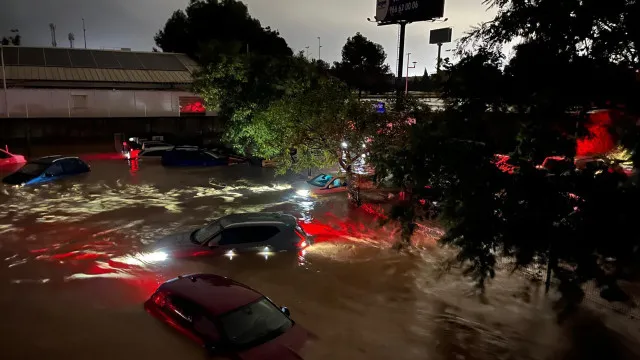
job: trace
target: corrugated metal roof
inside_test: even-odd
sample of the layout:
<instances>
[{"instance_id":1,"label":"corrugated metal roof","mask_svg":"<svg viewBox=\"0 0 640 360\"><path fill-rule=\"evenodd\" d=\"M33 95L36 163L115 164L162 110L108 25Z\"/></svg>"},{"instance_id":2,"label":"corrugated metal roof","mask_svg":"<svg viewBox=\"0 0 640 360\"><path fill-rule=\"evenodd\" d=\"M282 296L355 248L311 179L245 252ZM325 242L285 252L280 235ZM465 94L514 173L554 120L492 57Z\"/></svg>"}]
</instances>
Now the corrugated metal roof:
<instances>
[{"instance_id":1,"label":"corrugated metal roof","mask_svg":"<svg viewBox=\"0 0 640 360\"><path fill-rule=\"evenodd\" d=\"M5 66L5 71L7 80L37 81L71 81L94 82L148 83L177 84L187 84L193 82L190 71L135 70L108 69L67 68L59 67L8 66Z\"/></svg>"}]
</instances>

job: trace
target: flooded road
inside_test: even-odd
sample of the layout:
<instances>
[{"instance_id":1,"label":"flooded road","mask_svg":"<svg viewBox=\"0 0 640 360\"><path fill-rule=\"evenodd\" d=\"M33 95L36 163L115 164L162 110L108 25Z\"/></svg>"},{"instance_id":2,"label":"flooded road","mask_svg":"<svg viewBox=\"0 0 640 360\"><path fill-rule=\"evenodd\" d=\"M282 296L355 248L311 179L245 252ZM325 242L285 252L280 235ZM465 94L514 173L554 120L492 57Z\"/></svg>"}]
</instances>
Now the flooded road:
<instances>
[{"instance_id":1,"label":"flooded road","mask_svg":"<svg viewBox=\"0 0 640 360\"><path fill-rule=\"evenodd\" d=\"M245 166L205 169L165 169L156 163L142 163L131 166L124 161L92 160L92 173L44 186L18 188L0 187L0 294L2 359L204 359L204 351L148 315L141 306L160 283L184 273L209 272L234 278L249 285L290 309L295 320L318 336L304 354L307 359L597 359L637 359L639 323L626 317L586 306L571 320L558 325L551 300L540 286L508 271L501 272L488 288L485 296L478 296L470 280L461 276L458 268L446 269L452 252L435 246L438 229L425 229L419 237L420 249L402 254L389 250L397 231L392 225L380 226L371 208L349 210L344 196L336 195L321 199L304 199L295 194L295 176L276 178L271 170ZM241 255L233 259L219 258L168 259L151 263L144 261L143 253L164 235L195 228L222 215L251 211L285 211L307 221L306 231L316 236L318 242L304 254L278 254L269 259L251 255Z\"/></svg>"}]
</instances>

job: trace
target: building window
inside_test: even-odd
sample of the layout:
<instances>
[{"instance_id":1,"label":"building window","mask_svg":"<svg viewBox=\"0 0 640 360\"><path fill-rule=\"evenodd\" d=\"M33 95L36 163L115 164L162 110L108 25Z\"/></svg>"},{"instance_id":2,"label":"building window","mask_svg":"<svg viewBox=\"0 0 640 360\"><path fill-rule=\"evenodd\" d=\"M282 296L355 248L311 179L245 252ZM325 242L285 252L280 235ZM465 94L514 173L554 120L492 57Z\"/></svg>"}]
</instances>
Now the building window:
<instances>
[{"instance_id":1,"label":"building window","mask_svg":"<svg viewBox=\"0 0 640 360\"><path fill-rule=\"evenodd\" d=\"M72 108L75 109L87 109L88 107L88 96L86 95L71 95L72 104Z\"/></svg>"}]
</instances>

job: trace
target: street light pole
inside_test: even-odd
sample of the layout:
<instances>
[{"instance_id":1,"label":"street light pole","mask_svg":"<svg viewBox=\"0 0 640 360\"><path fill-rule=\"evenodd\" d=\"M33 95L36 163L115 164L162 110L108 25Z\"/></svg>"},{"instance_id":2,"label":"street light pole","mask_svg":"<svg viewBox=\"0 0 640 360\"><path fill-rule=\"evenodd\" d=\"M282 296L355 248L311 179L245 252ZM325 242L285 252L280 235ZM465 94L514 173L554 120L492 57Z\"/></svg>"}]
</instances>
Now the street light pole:
<instances>
[{"instance_id":1,"label":"street light pole","mask_svg":"<svg viewBox=\"0 0 640 360\"><path fill-rule=\"evenodd\" d=\"M321 42L321 37L318 37L318 60L322 60L321 55L321 47L322 49Z\"/></svg>"},{"instance_id":2,"label":"street light pole","mask_svg":"<svg viewBox=\"0 0 640 360\"><path fill-rule=\"evenodd\" d=\"M437 43L438 47L437 64L437 74L441 73L440 72L441 64L441 55L442 43Z\"/></svg>"},{"instance_id":3,"label":"street light pole","mask_svg":"<svg viewBox=\"0 0 640 360\"><path fill-rule=\"evenodd\" d=\"M409 94L408 93L409 74L409 69L415 69L416 67L417 62L413 62L414 65L413 66L409 66L410 61L410 57L411 53L407 53L407 67L405 87L405 95Z\"/></svg>"},{"instance_id":4,"label":"street light pole","mask_svg":"<svg viewBox=\"0 0 640 360\"><path fill-rule=\"evenodd\" d=\"M5 110L5 114L7 118L9 118L8 97L6 79L5 65L4 58L4 45L0 45L0 53L2 72L3 86L4 94Z\"/></svg>"}]
</instances>

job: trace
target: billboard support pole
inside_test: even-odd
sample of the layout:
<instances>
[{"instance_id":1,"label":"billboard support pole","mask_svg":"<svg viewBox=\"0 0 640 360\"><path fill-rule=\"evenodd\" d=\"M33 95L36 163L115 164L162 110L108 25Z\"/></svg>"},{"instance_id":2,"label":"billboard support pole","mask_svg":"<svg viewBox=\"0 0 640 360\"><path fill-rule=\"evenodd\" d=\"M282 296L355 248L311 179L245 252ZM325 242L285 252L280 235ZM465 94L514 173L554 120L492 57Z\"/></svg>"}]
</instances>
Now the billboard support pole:
<instances>
[{"instance_id":1,"label":"billboard support pole","mask_svg":"<svg viewBox=\"0 0 640 360\"><path fill-rule=\"evenodd\" d=\"M399 22L400 27L399 48L399 53L398 64L396 85L397 91L397 107L401 106L400 105L403 91L402 86L402 82L404 62L404 54L405 42L406 28L407 22Z\"/></svg>"},{"instance_id":2,"label":"billboard support pole","mask_svg":"<svg viewBox=\"0 0 640 360\"><path fill-rule=\"evenodd\" d=\"M441 73L440 72L441 66L441 49L443 44L441 43L437 43L438 47L437 64L437 74Z\"/></svg>"}]
</instances>

